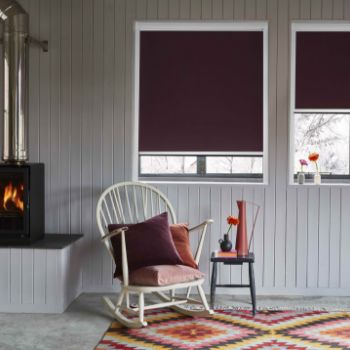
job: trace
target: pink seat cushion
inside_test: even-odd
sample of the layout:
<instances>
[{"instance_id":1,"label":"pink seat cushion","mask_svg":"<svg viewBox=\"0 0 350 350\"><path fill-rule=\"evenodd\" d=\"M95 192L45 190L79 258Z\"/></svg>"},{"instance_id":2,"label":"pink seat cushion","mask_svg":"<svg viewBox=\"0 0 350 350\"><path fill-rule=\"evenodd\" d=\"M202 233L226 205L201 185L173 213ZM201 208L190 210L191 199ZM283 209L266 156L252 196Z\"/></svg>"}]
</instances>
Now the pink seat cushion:
<instances>
[{"instance_id":1,"label":"pink seat cushion","mask_svg":"<svg viewBox=\"0 0 350 350\"><path fill-rule=\"evenodd\" d=\"M187 266L181 265L158 265L154 266L143 267L133 271L129 276L130 284L133 285L156 286L160 286L180 283L187 282L202 278L204 277L204 274L198 270Z\"/></svg>"}]
</instances>

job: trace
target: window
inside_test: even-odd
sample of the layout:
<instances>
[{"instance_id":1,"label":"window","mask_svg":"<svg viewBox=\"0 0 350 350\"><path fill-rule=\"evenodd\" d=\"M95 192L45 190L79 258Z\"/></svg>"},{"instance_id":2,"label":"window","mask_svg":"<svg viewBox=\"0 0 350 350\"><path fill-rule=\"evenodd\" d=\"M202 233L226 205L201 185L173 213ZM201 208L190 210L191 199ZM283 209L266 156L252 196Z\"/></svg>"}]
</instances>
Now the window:
<instances>
[{"instance_id":1,"label":"window","mask_svg":"<svg viewBox=\"0 0 350 350\"><path fill-rule=\"evenodd\" d=\"M140 155L140 162L139 166L140 172L140 176L150 177L155 176L162 176L166 177L175 176L203 178L213 177L232 178L243 178L262 179L263 168L262 155L243 156L221 155L194 155L190 156L176 155Z\"/></svg>"},{"instance_id":2,"label":"window","mask_svg":"<svg viewBox=\"0 0 350 350\"><path fill-rule=\"evenodd\" d=\"M299 159L306 159L310 152L320 152L319 168L323 178L337 180L350 179L350 99L348 95L350 88L350 68L348 63L350 59L350 26L343 24L311 24L293 23L292 28L292 54L291 77L291 105L290 128L290 181L294 183L296 174L300 170ZM311 163L306 169L306 178L310 177L315 170Z\"/></svg>"},{"instance_id":3,"label":"window","mask_svg":"<svg viewBox=\"0 0 350 350\"><path fill-rule=\"evenodd\" d=\"M225 23L202 23L186 22L176 23L138 22L136 26L135 93L135 117L138 127L137 140L138 170L137 175L141 177L153 177L169 179L168 177L201 179L216 178L249 178L267 182L267 24L259 22L241 24Z\"/></svg>"}]
</instances>

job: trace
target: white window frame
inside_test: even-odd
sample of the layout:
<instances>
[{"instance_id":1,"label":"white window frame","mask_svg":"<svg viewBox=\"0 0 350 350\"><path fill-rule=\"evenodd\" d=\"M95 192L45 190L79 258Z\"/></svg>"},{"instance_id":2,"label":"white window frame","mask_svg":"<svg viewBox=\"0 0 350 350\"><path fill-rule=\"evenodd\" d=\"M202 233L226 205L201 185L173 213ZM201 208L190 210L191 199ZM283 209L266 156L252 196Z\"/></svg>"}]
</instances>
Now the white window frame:
<instances>
[{"instance_id":1,"label":"white window frame","mask_svg":"<svg viewBox=\"0 0 350 350\"><path fill-rule=\"evenodd\" d=\"M132 128L132 180L139 180L139 163L138 158L141 153L138 148L139 126L139 89L140 67L140 33L143 31L263 31L263 152L254 152L256 154L262 154L263 158L263 184L268 184L268 21L242 21L232 22L220 21L222 22L208 21L135 21L134 26L134 57L133 92L133 98L132 113L133 117ZM232 154L232 152L205 152L206 155L215 155ZM238 155L250 155L252 152L234 152ZM202 152L193 152L189 151L180 153L184 155L197 153L198 155ZM177 154L180 152L166 152L167 155ZM162 152L155 153L161 155ZM146 153L151 155L151 152Z\"/></svg>"},{"instance_id":2,"label":"white window frame","mask_svg":"<svg viewBox=\"0 0 350 350\"><path fill-rule=\"evenodd\" d=\"M290 78L290 96L289 131L289 167L288 171L289 177L289 184L293 185L297 184L294 178L294 163L295 151L294 144L295 140L294 119L294 115L297 113L337 113L350 114L350 109L299 109L295 108L295 92L296 70L296 33L300 31L304 32L311 31L309 32L322 31L328 32L337 31L350 31L350 21L315 21L311 22L295 21L291 25L291 55ZM332 180L332 182L345 182L342 180Z\"/></svg>"}]
</instances>

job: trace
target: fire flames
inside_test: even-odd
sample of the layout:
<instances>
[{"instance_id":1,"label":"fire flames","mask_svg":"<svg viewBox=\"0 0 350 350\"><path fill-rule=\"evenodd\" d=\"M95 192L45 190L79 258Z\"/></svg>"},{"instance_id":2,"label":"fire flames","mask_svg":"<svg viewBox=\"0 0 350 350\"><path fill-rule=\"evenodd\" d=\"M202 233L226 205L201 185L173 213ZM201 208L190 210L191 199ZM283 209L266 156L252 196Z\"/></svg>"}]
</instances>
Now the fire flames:
<instances>
[{"instance_id":1,"label":"fire flames","mask_svg":"<svg viewBox=\"0 0 350 350\"><path fill-rule=\"evenodd\" d=\"M24 210L24 203L22 199L21 198L21 193L23 193L24 187L23 185L20 185L19 188L13 186L12 182L8 182L10 183L5 187L4 191L3 202L3 207L5 210L9 210L7 205L11 202L17 208L22 211Z\"/></svg>"}]
</instances>

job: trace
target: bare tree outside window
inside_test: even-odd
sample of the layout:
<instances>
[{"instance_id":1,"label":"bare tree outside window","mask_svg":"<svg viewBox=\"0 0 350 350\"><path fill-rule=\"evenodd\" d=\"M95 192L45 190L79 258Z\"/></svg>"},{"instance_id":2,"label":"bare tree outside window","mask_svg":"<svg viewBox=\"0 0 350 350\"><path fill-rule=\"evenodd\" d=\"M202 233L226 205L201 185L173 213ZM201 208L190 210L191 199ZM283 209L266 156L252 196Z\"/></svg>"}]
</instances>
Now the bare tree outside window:
<instances>
[{"instance_id":1,"label":"bare tree outside window","mask_svg":"<svg viewBox=\"0 0 350 350\"><path fill-rule=\"evenodd\" d=\"M312 113L295 113L295 149L294 168L296 173L300 170L299 159L307 159L309 152L317 152L320 154L319 165L321 173L328 173L332 175L349 175L349 142L350 114ZM311 164L304 170L308 172L315 172Z\"/></svg>"}]
</instances>

